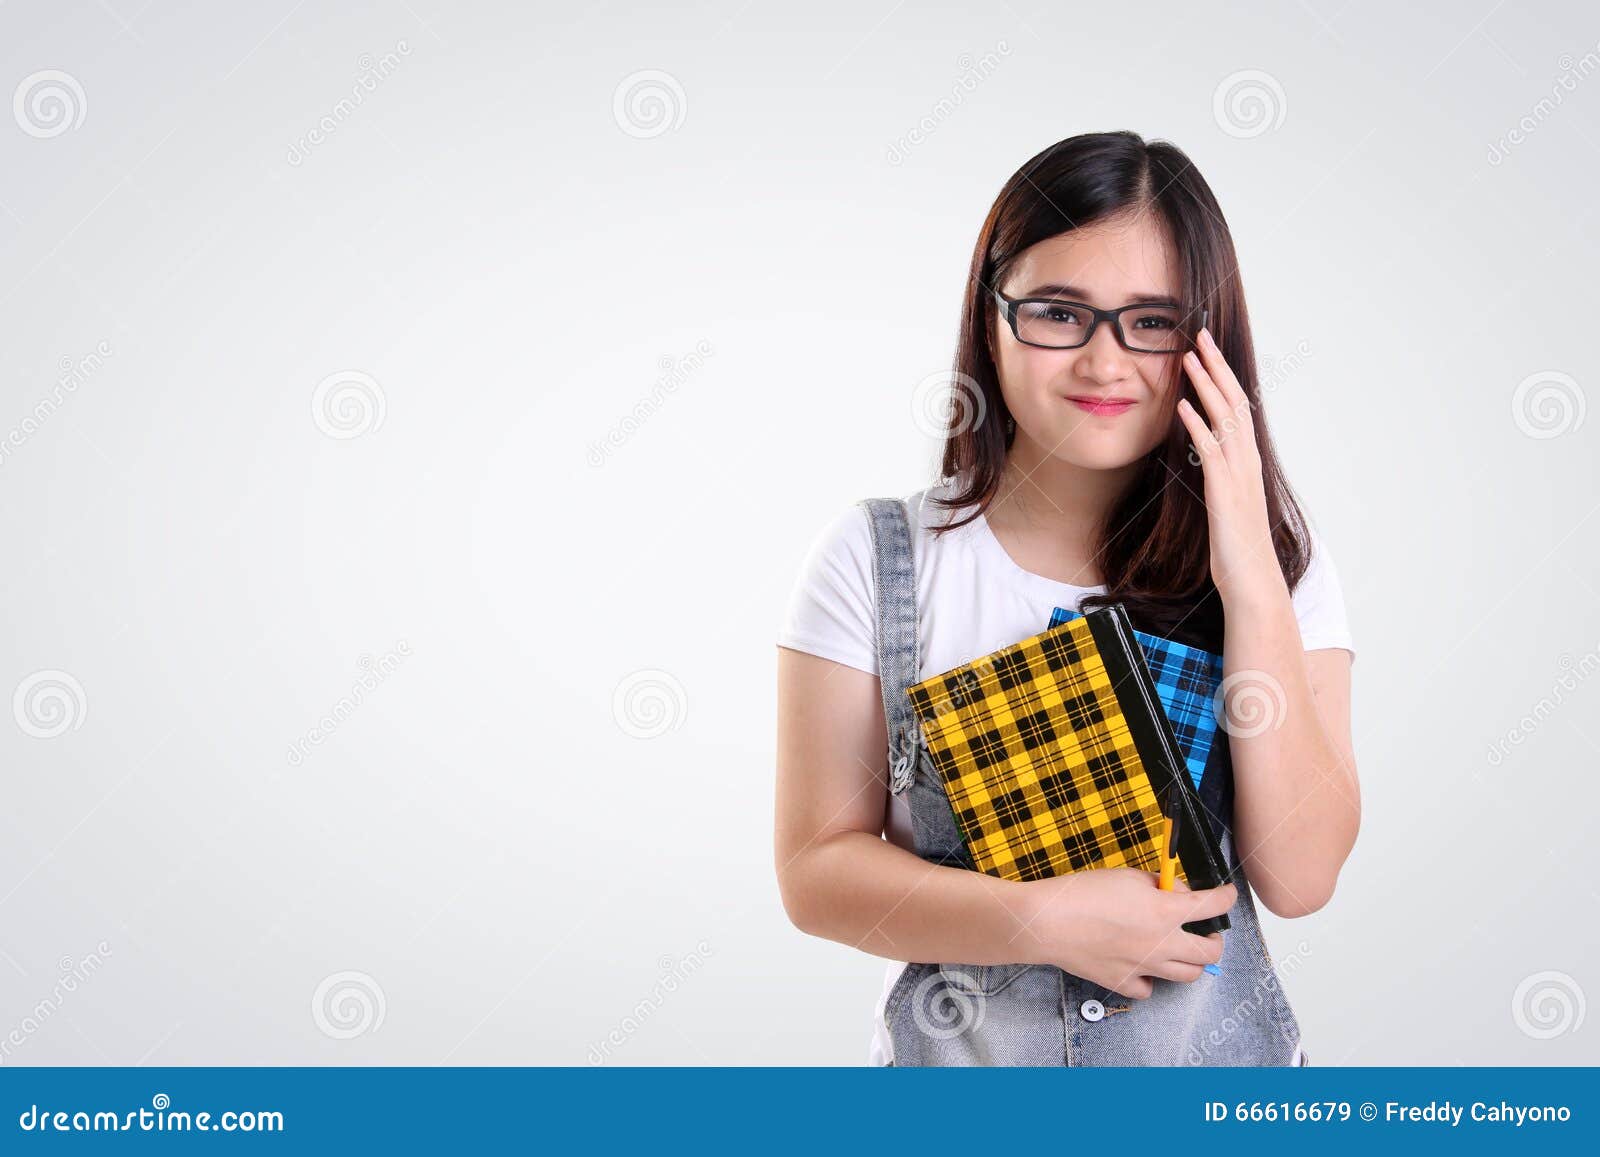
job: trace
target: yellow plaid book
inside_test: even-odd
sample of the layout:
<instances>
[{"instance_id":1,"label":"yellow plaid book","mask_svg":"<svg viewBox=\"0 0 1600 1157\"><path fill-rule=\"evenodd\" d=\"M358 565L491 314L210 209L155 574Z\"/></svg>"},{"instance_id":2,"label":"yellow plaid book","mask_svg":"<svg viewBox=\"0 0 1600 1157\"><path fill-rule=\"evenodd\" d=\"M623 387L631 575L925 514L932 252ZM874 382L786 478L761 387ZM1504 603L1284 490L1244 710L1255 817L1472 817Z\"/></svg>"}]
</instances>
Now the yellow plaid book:
<instances>
[{"instance_id":1,"label":"yellow plaid book","mask_svg":"<svg viewBox=\"0 0 1600 1157\"><path fill-rule=\"evenodd\" d=\"M906 689L976 869L1012 880L1033 880L1091 868L1130 867L1157 872L1164 824L1158 791L1169 783L1171 775L1149 775L1118 691L1127 696L1126 668L1108 669L1089 617L1079 617ZM1177 874L1189 882L1181 862Z\"/></svg>"}]
</instances>

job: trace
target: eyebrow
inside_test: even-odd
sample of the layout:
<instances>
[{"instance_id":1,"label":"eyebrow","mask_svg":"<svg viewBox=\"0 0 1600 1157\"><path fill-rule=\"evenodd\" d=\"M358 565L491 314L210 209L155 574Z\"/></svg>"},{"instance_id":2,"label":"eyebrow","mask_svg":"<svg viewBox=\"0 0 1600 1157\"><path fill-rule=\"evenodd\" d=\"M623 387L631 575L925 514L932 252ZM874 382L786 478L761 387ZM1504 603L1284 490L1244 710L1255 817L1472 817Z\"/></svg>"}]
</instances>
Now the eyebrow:
<instances>
[{"instance_id":1,"label":"eyebrow","mask_svg":"<svg viewBox=\"0 0 1600 1157\"><path fill-rule=\"evenodd\" d=\"M1019 296L1023 298L1048 297L1062 297L1087 303L1088 291L1080 287L1063 284L1044 284L1032 288ZM1134 296L1129 299L1129 304L1181 307L1181 302L1171 296L1143 294Z\"/></svg>"}]
</instances>

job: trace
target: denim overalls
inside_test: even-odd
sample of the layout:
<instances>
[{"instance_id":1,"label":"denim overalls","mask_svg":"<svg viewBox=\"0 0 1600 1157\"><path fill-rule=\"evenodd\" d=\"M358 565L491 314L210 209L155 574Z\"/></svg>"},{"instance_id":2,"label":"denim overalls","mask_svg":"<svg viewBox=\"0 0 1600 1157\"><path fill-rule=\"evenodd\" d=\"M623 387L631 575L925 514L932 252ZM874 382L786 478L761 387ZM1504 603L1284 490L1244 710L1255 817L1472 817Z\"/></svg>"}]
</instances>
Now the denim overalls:
<instances>
[{"instance_id":1,"label":"denim overalls","mask_svg":"<svg viewBox=\"0 0 1600 1157\"><path fill-rule=\"evenodd\" d=\"M896 1066L1022 1065L1027 1066L1281 1066L1306 1062L1299 1027L1268 953L1247 881L1238 869L1231 833L1232 791L1231 770L1225 754L1207 768L1201 798L1218 824L1223 857L1239 890L1217 975L1203 974L1191 983L1154 978L1151 997L1136 1000L1050 965L910 963L888 993L883 1010ZM909 803L916 854L929 862L971 868L971 862L904 690L922 678L913 559L904 503L895 497L863 500L872 530L879 670L889 743L890 789Z\"/></svg>"}]
</instances>

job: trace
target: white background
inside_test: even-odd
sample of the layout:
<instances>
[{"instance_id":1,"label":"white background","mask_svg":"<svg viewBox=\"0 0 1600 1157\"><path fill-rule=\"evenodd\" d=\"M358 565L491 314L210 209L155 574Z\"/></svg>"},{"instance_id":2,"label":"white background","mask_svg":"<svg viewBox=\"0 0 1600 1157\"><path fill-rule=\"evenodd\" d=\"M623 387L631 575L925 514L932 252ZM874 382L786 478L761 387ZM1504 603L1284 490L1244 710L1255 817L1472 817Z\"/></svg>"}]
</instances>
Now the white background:
<instances>
[{"instance_id":1,"label":"white background","mask_svg":"<svg viewBox=\"0 0 1600 1157\"><path fill-rule=\"evenodd\" d=\"M778 900L771 855L775 631L802 556L821 527L861 496L909 493L933 479L937 449L911 410L917 382L949 365L969 251L994 194L1024 159L1074 132L1126 128L1179 143L1209 178L1234 229L1263 367L1305 350L1267 402L1291 479L1338 561L1357 647L1353 706L1366 816L1359 844L1326 910L1266 927L1315 1063L1597 1063L1581 1001L1597 988L1594 859L1600 656L1595 300L1600 30L1582 5L1306 3L1116 7L1040 3L556 5L12 3L0 7L0 98L65 72L67 109L0 108L0 463L5 699L43 671L65 695L0 712L0 1042L0 1063L861 1063L882 961L793 930ZM389 654L387 674L296 766L287 753ZM329 379L368 384L317 414L313 395ZM57 980L93 953L100 964L65 994Z\"/></svg>"}]
</instances>

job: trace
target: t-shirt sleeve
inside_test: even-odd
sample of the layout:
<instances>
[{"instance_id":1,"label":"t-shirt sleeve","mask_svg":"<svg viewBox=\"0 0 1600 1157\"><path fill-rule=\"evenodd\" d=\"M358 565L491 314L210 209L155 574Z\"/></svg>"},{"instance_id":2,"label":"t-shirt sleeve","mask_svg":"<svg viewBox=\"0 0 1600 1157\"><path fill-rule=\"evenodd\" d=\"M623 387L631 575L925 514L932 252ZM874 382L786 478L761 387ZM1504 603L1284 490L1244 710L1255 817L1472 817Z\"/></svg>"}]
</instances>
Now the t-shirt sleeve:
<instances>
[{"instance_id":1,"label":"t-shirt sleeve","mask_svg":"<svg viewBox=\"0 0 1600 1157\"><path fill-rule=\"evenodd\" d=\"M777 638L778 645L809 653L871 673L877 673L871 533L866 511L857 504L833 520L813 542L793 587Z\"/></svg>"},{"instance_id":2,"label":"t-shirt sleeve","mask_svg":"<svg viewBox=\"0 0 1600 1157\"><path fill-rule=\"evenodd\" d=\"M1311 531L1312 551L1308 569L1291 596L1300 629L1304 649L1341 648L1350 651L1352 664L1355 653L1341 586L1330 550L1315 530Z\"/></svg>"}]
</instances>

